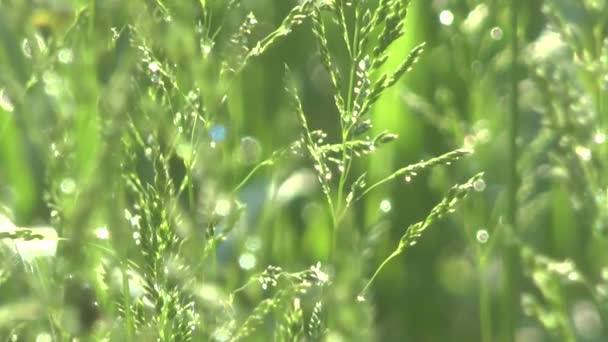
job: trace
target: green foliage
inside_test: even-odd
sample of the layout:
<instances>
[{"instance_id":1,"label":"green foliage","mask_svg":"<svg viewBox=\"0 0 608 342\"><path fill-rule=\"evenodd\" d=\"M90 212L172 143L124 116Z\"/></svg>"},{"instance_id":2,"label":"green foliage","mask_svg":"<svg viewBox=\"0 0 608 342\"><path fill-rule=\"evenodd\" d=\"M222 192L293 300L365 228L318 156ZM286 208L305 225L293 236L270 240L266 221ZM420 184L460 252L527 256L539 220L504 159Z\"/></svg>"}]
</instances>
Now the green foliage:
<instances>
[{"instance_id":1,"label":"green foliage","mask_svg":"<svg viewBox=\"0 0 608 342\"><path fill-rule=\"evenodd\" d=\"M518 340L603 341L608 335L608 221L606 120L608 113L608 30L606 1L484 1L334 0L274 1L205 0L195 1L0 1L0 340L175 341L371 341Z\"/></svg>"}]
</instances>

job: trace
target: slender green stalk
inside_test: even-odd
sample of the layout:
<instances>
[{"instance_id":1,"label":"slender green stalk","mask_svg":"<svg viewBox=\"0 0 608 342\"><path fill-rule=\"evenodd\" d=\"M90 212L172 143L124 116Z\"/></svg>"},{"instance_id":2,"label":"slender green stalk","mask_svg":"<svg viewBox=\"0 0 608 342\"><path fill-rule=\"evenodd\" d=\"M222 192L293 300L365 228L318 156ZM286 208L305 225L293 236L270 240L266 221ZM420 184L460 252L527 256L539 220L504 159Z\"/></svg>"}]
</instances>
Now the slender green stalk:
<instances>
[{"instance_id":1,"label":"slender green stalk","mask_svg":"<svg viewBox=\"0 0 608 342\"><path fill-rule=\"evenodd\" d=\"M509 166L507 219L512 232L517 232L517 218L518 212L517 193L519 181L517 169L519 154L517 145L519 116L518 103L519 99L518 92L518 84L517 69L519 54L518 37L517 33L518 29L518 0L511 0L510 5L511 55L511 78L510 89L511 93L510 104L509 145ZM502 296L502 320L503 326L501 340L505 342L514 340L514 333L516 326L516 321L519 304L519 293L518 289L519 275L519 251L516 245L507 244L504 251L503 260L505 273L504 292Z\"/></svg>"},{"instance_id":2,"label":"slender green stalk","mask_svg":"<svg viewBox=\"0 0 608 342\"><path fill-rule=\"evenodd\" d=\"M373 282L380 272L388 263L390 261L402 253L401 252L400 250L396 250L384 260L376 270L370 279L366 284L362 290L361 292L361 296L363 296L366 292L369 287Z\"/></svg>"},{"instance_id":3,"label":"slender green stalk","mask_svg":"<svg viewBox=\"0 0 608 342\"><path fill-rule=\"evenodd\" d=\"M386 177L366 188L357 198L358 200L377 187L401 177L410 177L410 179L416 176L418 173L439 165L448 165L457 160L472 153L474 151L467 149L459 149L447 153L429 160L407 166L398 170Z\"/></svg>"},{"instance_id":4,"label":"slender green stalk","mask_svg":"<svg viewBox=\"0 0 608 342\"><path fill-rule=\"evenodd\" d=\"M264 161L256 165L238 185L234 188L233 193L234 194L247 183L256 172L263 167L268 165L272 165L273 164L273 160L272 158Z\"/></svg>"},{"instance_id":5,"label":"slender green stalk","mask_svg":"<svg viewBox=\"0 0 608 342\"><path fill-rule=\"evenodd\" d=\"M347 90L346 113L348 120L344 120L340 117L340 122L342 133L342 146L341 169L338 188L338 197L336 206L337 212L333 215L339 218L343 216L339 213L346 210L346 206L343 205L344 193L344 188L350 169L352 159L348 156L346 147L349 137L350 130L352 126L352 121L351 119L354 115L353 111L354 105L353 98L355 83L357 62L356 58L358 54L359 35L359 11L356 9L355 14L354 32L350 52L350 62L349 81ZM331 255L335 256L336 242L340 221L339 219L334 222L332 242L332 250ZM346 26L346 22L343 24Z\"/></svg>"}]
</instances>

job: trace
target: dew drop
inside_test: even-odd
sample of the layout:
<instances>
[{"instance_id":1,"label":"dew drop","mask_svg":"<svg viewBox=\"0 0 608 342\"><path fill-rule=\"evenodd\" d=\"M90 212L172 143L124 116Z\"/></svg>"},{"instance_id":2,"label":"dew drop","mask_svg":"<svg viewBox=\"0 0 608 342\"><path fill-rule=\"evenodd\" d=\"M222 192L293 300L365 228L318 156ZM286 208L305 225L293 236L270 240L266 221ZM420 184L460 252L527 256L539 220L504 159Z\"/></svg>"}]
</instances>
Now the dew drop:
<instances>
[{"instance_id":1,"label":"dew drop","mask_svg":"<svg viewBox=\"0 0 608 342\"><path fill-rule=\"evenodd\" d=\"M411 182L412 179L411 176L407 175L407 177L406 175L404 179L407 183Z\"/></svg>"},{"instance_id":2,"label":"dew drop","mask_svg":"<svg viewBox=\"0 0 608 342\"><path fill-rule=\"evenodd\" d=\"M478 192L481 192L485 190L486 186L485 180L479 179L473 183L473 189Z\"/></svg>"},{"instance_id":3,"label":"dew drop","mask_svg":"<svg viewBox=\"0 0 608 342\"><path fill-rule=\"evenodd\" d=\"M490 31L490 35L492 39L497 41L502 39L503 35L503 32L501 28L497 27L493 27Z\"/></svg>"},{"instance_id":4,"label":"dew drop","mask_svg":"<svg viewBox=\"0 0 608 342\"><path fill-rule=\"evenodd\" d=\"M160 71L161 69L158 63L154 62L150 62L148 65L148 69L153 73L156 73Z\"/></svg>"},{"instance_id":5,"label":"dew drop","mask_svg":"<svg viewBox=\"0 0 608 342\"><path fill-rule=\"evenodd\" d=\"M178 124L181 122L182 118L182 116L181 112L177 112L174 117L173 119L173 123L177 125Z\"/></svg>"},{"instance_id":6,"label":"dew drop","mask_svg":"<svg viewBox=\"0 0 608 342\"><path fill-rule=\"evenodd\" d=\"M585 161L589 161L591 158L591 151L589 148L582 146L577 146L575 149L575 153L578 155L581 160Z\"/></svg>"},{"instance_id":7,"label":"dew drop","mask_svg":"<svg viewBox=\"0 0 608 342\"><path fill-rule=\"evenodd\" d=\"M223 199L217 201L214 211L217 215L222 216L226 216L230 213L231 205L230 201Z\"/></svg>"},{"instance_id":8,"label":"dew drop","mask_svg":"<svg viewBox=\"0 0 608 342\"><path fill-rule=\"evenodd\" d=\"M243 269L245 270L249 270L256 266L256 258L253 254L249 253L243 253L239 258L239 266Z\"/></svg>"},{"instance_id":9,"label":"dew drop","mask_svg":"<svg viewBox=\"0 0 608 342\"><path fill-rule=\"evenodd\" d=\"M479 243L483 244L487 243L489 239L489 235L488 231L484 229L479 229L476 234L476 238Z\"/></svg>"},{"instance_id":10,"label":"dew drop","mask_svg":"<svg viewBox=\"0 0 608 342\"><path fill-rule=\"evenodd\" d=\"M74 55L72 50L67 48L62 48L58 53L58 59L60 63L64 64L68 64L72 63Z\"/></svg>"},{"instance_id":11,"label":"dew drop","mask_svg":"<svg viewBox=\"0 0 608 342\"><path fill-rule=\"evenodd\" d=\"M577 271L573 271L568 273L567 278L571 281L575 282L579 280L580 280L581 276Z\"/></svg>"},{"instance_id":12,"label":"dew drop","mask_svg":"<svg viewBox=\"0 0 608 342\"><path fill-rule=\"evenodd\" d=\"M68 194L72 194L74 191L76 187L76 185L75 181L71 178L65 178L60 184L60 188L63 193Z\"/></svg>"},{"instance_id":13,"label":"dew drop","mask_svg":"<svg viewBox=\"0 0 608 342\"><path fill-rule=\"evenodd\" d=\"M366 298L362 295L358 295L356 299L358 303L359 302L365 302Z\"/></svg>"},{"instance_id":14,"label":"dew drop","mask_svg":"<svg viewBox=\"0 0 608 342\"><path fill-rule=\"evenodd\" d=\"M209 55L212 49L212 44L208 42L202 42L201 45L201 47L203 54L205 57Z\"/></svg>"},{"instance_id":15,"label":"dew drop","mask_svg":"<svg viewBox=\"0 0 608 342\"><path fill-rule=\"evenodd\" d=\"M132 236L134 240L136 245L140 245L141 241L141 236L139 232L133 232Z\"/></svg>"},{"instance_id":16,"label":"dew drop","mask_svg":"<svg viewBox=\"0 0 608 342\"><path fill-rule=\"evenodd\" d=\"M140 226L141 215L135 215L131 217L130 216L129 221L132 227L137 228L141 227Z\"/></svg>"},{"instance_id":17,"label":"dew drop","mask_svg":"<svg viewBox=\"0 0 608 342\"><path fill-rule=\"evenodd\" d=\"M594 142L597 144L603 144L606 140L606 134L598 131L599 132L596 132L593 138Z\"/></svg>"},{"instance_id":18,"label":"dew drop","mask_svg":"<svg viewBox=\"0 0 608 342\"><path fill-rule=\"evenodd\" d=\"M94 233L97 238L102 240L106 240L109 238L110 234L109 230L108 230L107 226L102 226L95 229Z\"/></svg>"},{"instance_id":19,"label":"dew drop","mask_svg":"<svg viewBox=\"0 0 608 342\"><path fill-rule=\"evenodd\" d=\"M390 201L391 200L385 199L380 202L380 210L385 213L387 213L392 209L392 205Z\"/></svg>"},{"instance_id":20,"label":"dew drop","mask_svg":"<svg viewBox=\"0 0 608 342\"><path fill-rule=\"evenodd\" d=\"M452 25L454 20L454 16L452 12L448 10L444 10L440 12L439 16L439 20L442 25L446 26L450 26Z\"/></svg>"},{"instance_id":21,"label":"dew drop","mask_svg":"<svg viewBox=\"0 0 608 342\"><path fill-rule=\"evenodd\" d=\"M59 157L61 154L58 149L56 144L55 143L51 143L50 148L51 146L51 151L54 157Z\"/></svg>"}]
</instances>

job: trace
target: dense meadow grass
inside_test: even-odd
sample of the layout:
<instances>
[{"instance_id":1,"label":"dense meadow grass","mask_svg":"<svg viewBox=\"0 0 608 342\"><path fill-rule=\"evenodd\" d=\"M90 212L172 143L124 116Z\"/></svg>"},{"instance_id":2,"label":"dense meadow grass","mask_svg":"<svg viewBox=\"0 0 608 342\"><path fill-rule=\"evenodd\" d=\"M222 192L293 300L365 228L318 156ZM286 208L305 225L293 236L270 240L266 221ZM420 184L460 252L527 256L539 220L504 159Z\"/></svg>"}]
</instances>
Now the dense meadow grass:
<instances>
[{"instance_id":1,"label":"dense meadow grass","mask_svg":"<svg viewBox=\"0 0 608 342\"><path fill-rule=\"evenodd\" d=\"M0 341L518 341L607 341L608 335L608 2L604 0L375 0L72 0L0 0Z\"/></svg>"}]
</instances>

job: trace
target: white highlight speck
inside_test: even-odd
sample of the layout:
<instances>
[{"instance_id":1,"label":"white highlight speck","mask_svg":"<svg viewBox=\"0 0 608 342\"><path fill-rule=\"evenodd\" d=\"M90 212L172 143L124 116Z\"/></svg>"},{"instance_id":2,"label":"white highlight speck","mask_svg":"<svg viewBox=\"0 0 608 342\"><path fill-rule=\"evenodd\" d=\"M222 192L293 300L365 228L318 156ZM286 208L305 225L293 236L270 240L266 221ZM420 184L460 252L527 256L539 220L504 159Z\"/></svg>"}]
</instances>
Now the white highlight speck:
<instances>
[{"instance_id":1,"label":"white highlight speck","mask_svg":"<svg viewBox=\"0 0 608 342\"><path fill-rule=\"evenodd\" d=\"M596 144L601 144L605 142L606 140L606 134L602 132L596 132L593 139Z\"/></svg>"},{"instance_id":2,"label":"white highlight speck","mask_svg":"<svg viewBox=\"0 0 608 342\"><path fill-rule=\"evenodd\" d=\"M392 205L390 201L391 200L385 199L380 202L380 209L381 211L386 213L390 211L392 209Z\"/></svg>"},{"instance_id":3,"label":"white highlight speck","mask_svg":"<svg viewBox=\"0 0 608 342\"><path fill-rule=\"evenodd\" d=\"M473 183L473 189L478 192L481 192L485 190L486 186L485 180L479 179Z\"/></svg>"},{"instance_id":4,"label":"white highlight speck","mask_svg":"<svg viewBox=\"0 0 608 342\"><path fill-rule=\"evenodd\" d=\"M107 227L106 226L102 226L95 229L94 233L97 238L102 240L106 240L109 238L110 234L110 233Z\"/></svg>"},{"instance_id":5,"label":"white highlight speck","mask_svg":"<svg viewBox=\"0 0 608 342\"><path fill-rule=\"evenodd\" d=\"M497 41L502 39L503 35L503 32L501 28L499 27L493 27L490 31L490 35L492 39Z\"/></svg>"},{"instance_id":6,"label":"white highlight speck","mask_svg":"<svg viewBox=\"0 0 608 342\"><path fill-rule=\"evenodd\" d=\"M76 187L76 185L75 181L71 178L65 178L60 184L60 188L63 193L68 194L72 194L74 191Z\"/></svg>"},{"instance_id":7,"label":"white highlight speck","mask_svg":"<svg viewBox=\"0 0 608 342\"><path fill-rule=\"evenodd\" d=\"M222 216L226 216L230 213L231 205L230 201L223 199L217 201L216 205L214 210L217 215Z\"/></svg>"},{"instance_id":8,"label":"white highlight speck","mask_svg":"<svg viewBox=\"0 0 608 342\"><path fill-rule=\"evenodd\" d=\"M74 55L73 54L72 50L67 48L62 48L58 53L58 59L60 63L65 64L70 64L73 60Z\"/></svg>"},{"instance_id":9,"label":"white highlight speck","mask_svg":"<svg viewBox=\"0 0 608 342\"><path fill-rule=\"evenodd\" d=\"M249 253L243 253L239 258L239 265L242 269L247 270L249 270L253 268L256 264L256 258L253 254Z\"/></svg>"},{"instance_id":10,"label":"white highlight speck","mask_svg":"<svg viewBox=\"0 0 608 342\"><path fill-rule=\"evenodd\" d=\"M440 12L439 16L439 20L441 24L447 26L451 26L454 20L454 16L452 12L448 10L444 10Z\"/></svg>"},{"instance_id":11,"label":"white highlight speck","mask_svg":"<svg viewBox=\"0 0 608 342\"><path fill-rule=\"evenodd\" d=\"M155 73L161 70L161 69L158 63L154 62L150 62L148 65L148 69L152 72Z\"/></svg>"},{"instance_id":12,"label":"white highlight speck","mask_svg":"<svg viewBox=\"0 0 608 342\"><path fill-rule=\"evenodd\" d=\"M577 146L575 149L575 153L579 156L581 160L585 161L589 161L591 158L591 151L589 148L582 146Z\"/></svg>"},{"instance_id":13,"label":"white highlight speck","mask_svg":"<svg viewBox=\"0 0 608 342\"><path fill-rule=\"evenodd\" d=\"M476 234L476 238L479 243L484 244L488 241L490 236L489 235L488 231L484 229L480 229L482 230L478 230Z\"/></svg>"}]
</instances>

